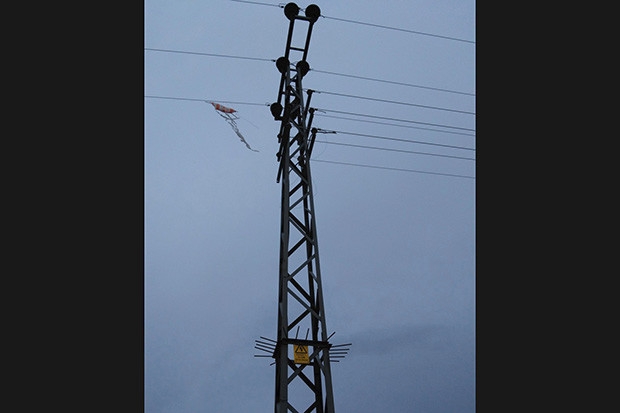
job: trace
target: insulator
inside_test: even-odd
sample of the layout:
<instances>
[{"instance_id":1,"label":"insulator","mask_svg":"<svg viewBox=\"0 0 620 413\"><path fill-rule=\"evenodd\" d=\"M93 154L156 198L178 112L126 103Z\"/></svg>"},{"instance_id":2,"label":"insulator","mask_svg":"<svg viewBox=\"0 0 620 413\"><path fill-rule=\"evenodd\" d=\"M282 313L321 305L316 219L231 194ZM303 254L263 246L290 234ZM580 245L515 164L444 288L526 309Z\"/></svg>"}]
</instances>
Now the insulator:
<instances>
[{"instance_id":1,"label":"insulator","mask_svg":"<svg viewBox=\"0 0 620 413\"><path fill-rule=\"evenodd\" d=\"M296 68L298 73L302 78L307 74L310 69L309 64L304 60L303 60L296 63Z\"/></svg>"},{"instance_id":2,"label":"insulator","mask_svg":"<svg viewBox=\"0 0 620 413\"><path fill-rule=\"evenodd\" d=\"M281 104L277 102L274 102L274 103L270 105L270 110L273 116L276 120L280 118L283 108Z\"/></svg>"},{"instance_id":3,"label":"insulator","mask_svg":"<svg viewBox=\"0 0 620 413\"><path fill-rule=\"evenodd\" d=\"M284 8L284 13L289 20L293 20L298 14L300 9L295 3L292 2L287 4Z\"/></svg>"},{"instance_id":4,"label":"insulator","mask_svg":"<svg viewBox=\"0 0 620 413\"><path fill-rule=\"evenodd\" d=\"M307 6L305 10L305 14L309 21L313 23L317 21L321 14L320 7L314 4L310 4L312 5Z\"/></svg>"},{"instance_id":5,"label":"insulator","mask_svg":"<svg viewBox=\"0 0 620 413\"><path fill-rule=\"evenodd\" d=\"M279 72L283 74L288 70L290 66L290 62L289 61L286 57L282 56L276 60L276 66Z\"/></svg>"}]
</instances>

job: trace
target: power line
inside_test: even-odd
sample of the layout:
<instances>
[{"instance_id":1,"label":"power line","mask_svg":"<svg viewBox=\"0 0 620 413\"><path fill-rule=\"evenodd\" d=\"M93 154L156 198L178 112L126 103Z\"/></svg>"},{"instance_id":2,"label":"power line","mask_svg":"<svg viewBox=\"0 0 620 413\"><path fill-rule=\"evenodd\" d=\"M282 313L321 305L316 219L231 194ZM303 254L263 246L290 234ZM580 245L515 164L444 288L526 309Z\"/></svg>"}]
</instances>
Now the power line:
<instances>
[{"instance_id":1,"label":"power line","mask_svg":"<svg viewBox=\"0 0 620 413\"><path fill-rule=\"evenodd\" d=\"M261 2L250 1L244 0L230 0L230 1L242 3L255 4L259 5L272 6L282 8L284 7L278 4L274 4Z\"/></svg>"},{"instance_id":2,"label":"power line","mask_svg":"<svg viewBox=\"0 0 620 413\"><path fill-rule=\"evenodd\" d=\"M474 158L470 158L430 153L395 149L353 144L340 143L316 140L316 142L335 145L354 147L369 149L425 155L466 160L475 160ZM214 101L224 103L242 105L269 106L269 104L265 104L252 102L228 101L224 100L212 100L193 98L188 98L152 95L144 95L145 98L164 99L170 100L185 101L209 102ZM341 131L329 131L336 133L380 139L423 144L434 146L440 146L461 149L474 150L476 149L455 146L432 143L380 136ZM315 161L337 164L366 167L380 169L384 169L408 172L413 172L440 175L469 178L474 178L474 177L441 173L394 168L348 163L315 159Z\"/></svg>"},{"instance_id":3,"label":"power line","mask_svg":"<svg viewBox=\"0 0 620 413\"><path fill-rule=\"evenodd\" d=\"M477 135L467 133L451 131L446 131L438 129L420 127L416 126L408 125L404 125L392 123L368 120L351 118L339 116L328 115L317 112L316 111L315 116L319 116L329 118L369 123L406 128L422 130L426 130L430 131L446 133L453 134L475 137Z\"/></svg>"},{"instance_id":4,"label":"power line","mask_svg":"<svg viewBox=\"0 0 620 413\"><path fill-rule=\"evenodd\" d=\"M358 79L377 82L424 89L449 93L471 96L477 96L473 93L465 92L442 88L432 87L408 83L362 76L310 68L309 70L319 73ZM168 49L148 48L144 48L144 50L160 52L197 55L212 57L228 58L249 60L271 62L275 62L276 59L231 55L186 51Z\"/></svg>"},{"instance_id":5,"label":"power line","mask_svg":"<svg viewBox=\"0 0 620 413\"><path fill-rule=\"evenodd\" d=\"M379 150L395 152L424 155L465 160L475 161L475 158L471 158L455 156L424 152L412 151L397 149L370 146L362 145L351 144L341 143L319 140L315 140L315 142L342 146L353 147L367 149Z\"/></svg>"},{"instance_id":6,"label":"power line","mask_svg":"<svg viewBox=\"0 0 620 413\"><path fill-rule=\"evenodd\" d=\"M364 114L341 111L319 108L315 108L316 111L339 113L363 117L367 117L390 120L411 123L422 124L441 127L474 131L474 129L465 128L447 125L430 123L410 120L386 117ZM268 106L271 104L267 103L241 102L235 101L210 100L195 98L174 97L166 96L145 95L144 98L172 99L170 100L202 101L215 101L223 103L263 106ZM325 115L318 113L317 115L348 120L358 121L362 121L364 120L347 118ZM456 133L458 132L453 132L434 129L417 128L439 132L452 133ZM398 126L406 126L404 125L390 124L379 122L364 121L367 122ZM412 126L407 126L411 128L416 128Z\"/></svg>"},{"instance_id":7,"label":"power line","mask_svg":"<svg viewBox=\"0 0 620 413\"><path fill-rule=\"evenodd\" d=\"M327 74L359 79L378 82L398 85L410 87L421 88L425 89L457 94L472 96L476 96L475 93L471 93L440 88L431 87L413 84L381 79L361 76L334 72L315 69L311 68L310 71Z\"/></svg>"},{"instance_id":8,"label":"power line","mask_svg":"<svg viewBox=\"0 0 620 413\"><path fill-rule=\"evenodd\" d=\"M213 102L241 105L264 106L269 106L269 103L246 102L242 101L234 101L211 99L190 98L153 95L144 95L145 98L174 100L181 101ZM459 149L471 150L475 150L474 148L470 148L458 146L433 143L396 138L350 132L342 131L328 131L330 132L351 135L391 140L430 145L447 147ZM375 117L371 115L353 114L355 113L340 112L360 116L366 116ZM385 118L405 122L416 122L406 120L390 118ZM432 131L445 132L450 132L448 131L434 130ZM355 119L343 118L349 120L357 120ZM317 129L321 132L326 130ZM321 110L325 111L325 109L316 109ZM332 111L336 113L340 111ZM396 127L400 125L392 125ZM322 115L327 117L329 115Z\"/></svg>"},{"instance_id":9,"label":"power line","mask_svg":"<svg viewBox=\"0 0 620 413\"><path fill-rule=\"evenodd\" d=\"M439 107L398 101L368 97L326 91L312 90L316 93L319 93L332 95L353 98L374 101L396 104L409 106L420 107L430 109L461 113L475 115L475 112L464 111L460 110Z\"/></svg>"},{"instance_id":10,"label":"power line","mask_svg":"<svg viewBox=\"0 0 620 413\"><path fill-rule=\"evenodd\" d=\"M233 104L243 105L266 106L270 105L266 103L242 102L236 101L216 100L192 98L175 97L163 96L148 95L144 95L145 98L166 99L172 100L189 101L208 102L206 103L215 102Z\"/></svg>"},{"instance_id":11,"label":"power line","mask_svg":"<svg viewBox=\"0 0 620 413\"><path fill-rule=\"evenodd\" d=\"M193 52L189 51L185 51L166 49L146 48L145 46L144 50L173 53L186 54L207 56L214 57L231 58L238 59L251 60L262 61L275 62L275 59L271 59L252 57L241 56L235 55L228 55L212 53Z\"/></svg>"},{"instance_id":12,"label":"power line","mask_svg":"<svg viewBox=\"0 0 620 413\"><path fill-rule=\"evenodd\" d=\"M321 17L334 20L351 23L369 26L398 31L410 33L415 34L428 36L462 42L473 44L475 44L475 41L458 38L440 35L412 30L395 27L376 24L340 18L321 15Z\"/></svg>"},{"instance_id":13,"label":"power line","mask_svg":"<svg viewBox=\"0 0 620 413\"><path fill-rule=\"evenodd\" d=\"M399 31L408 33L421 35L439 38L473 44L477 43L475 41L453 37L446 36L430 33L395 27L391 26L381 25L373 23L364 22L328 16L321 14L320 18L321 17L338 21L363 25L385 29ZM275 4L243 0L229 0L232 1L242 3L271 6L275 7L284 8L284 4Z\"/></svg>"},{"instance_id":14,"label":"power line","mask_svg":"<svg viewBox=\"0 0 620 413\"><path fill-rule=\"evenodd\" d=\"M355 132L337 131L329 131L318 129L319 131L326 132L330 132L338 134L342 134L355 136L368 137L370 138L387 140L403 142L420 144L458 149L469 150L474 151L477 149L466 147L443 144L421 141L390 137L376 135L356 133Z\"/></svg>"},{"instance_id":15,"label":"power line","mask_svg":"<svg viewBox=\"0 0 620 413\"><path fill-rule=\"evenodd\" d=\"M181 101L214 102L242 105L263 106L269 106L269 103L246 102L242 101L234 101L211 99L190 98L153 95L144 95L145 98L174 100ZM407 140L403 139L364 134L342 131L329 131L336 133L367 137L415 143L456 148L459 149L474 150L476 149L457 146L448 145L417 141ZM455 133L455 132L446 131L424 128L417 128L418 129L426 129L438 132ZM386 118L404 122L408 122L408 120L390 118ZM363 121L358 119L342 118L346 120ZM369 115L348 113L359 116L373 116ZM340 118L334 116L324 115L320 115L325 117ZM406 125L389 124L393 126L406 126ZM320 111L325 109L316 109ZM411 128L415 128L417 127L409 126ZM365 121L369 123L373 121ZM375 123L382 123L380 122L372 122Z\"/></svg>"},{"instance_id":16,"label":"power line","mask_svg":"<svg viewBox=\"0 0 620 413\"><path fill-rule=\"evenodd\" d=\"M410 123L422 124L432 126L437 126L447 128L463 130L471 131L475 131L475 129L466 128L447 125L439 124L417 121L402 119L387 117L366 114L362 114L336 110L320 108L315 108L316 111L330 112L350 115L364 117L396 121Z\"/></svg>"},{"instance_id":17,"label":"power line","mask_svg":"<svg viewBox=\"0 0 620 413\"><path fill-rule=\"evenodd\" d=\"M364 167L378 169L398 171L414 173L437 175L460 178L477 179L473 176L461 175L426 171L398 168L379 166L363 164L343 162L333 161L329 160L313 159L312 162L320 162L334 164L351 166Z\"/></svg>"}]
</instances>

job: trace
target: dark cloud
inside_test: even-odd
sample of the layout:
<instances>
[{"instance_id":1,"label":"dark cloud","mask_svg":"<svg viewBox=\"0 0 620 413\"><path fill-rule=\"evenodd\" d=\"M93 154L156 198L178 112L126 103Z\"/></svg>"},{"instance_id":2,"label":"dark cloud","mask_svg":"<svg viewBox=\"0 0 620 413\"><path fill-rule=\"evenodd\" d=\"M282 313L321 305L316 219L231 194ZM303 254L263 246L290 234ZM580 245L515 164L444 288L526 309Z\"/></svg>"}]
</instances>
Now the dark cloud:
<instances>
[{"instance_id":1,"label":"dark cloud","mask_svg":"<svg viewBox=\"0 0 620 413\"><path fill-rule=\"evenodd\" d=\"M407 326L400 328L380 328L363 332L359 332L352 335L350 340L354 345L352 346L356 354L385 355L402 353L404 350L409 351L419 349L435 349L433 350L445 349L450 331L447 327L439 325L423 325L419 326Z\"/></svg>"}]
</instances>

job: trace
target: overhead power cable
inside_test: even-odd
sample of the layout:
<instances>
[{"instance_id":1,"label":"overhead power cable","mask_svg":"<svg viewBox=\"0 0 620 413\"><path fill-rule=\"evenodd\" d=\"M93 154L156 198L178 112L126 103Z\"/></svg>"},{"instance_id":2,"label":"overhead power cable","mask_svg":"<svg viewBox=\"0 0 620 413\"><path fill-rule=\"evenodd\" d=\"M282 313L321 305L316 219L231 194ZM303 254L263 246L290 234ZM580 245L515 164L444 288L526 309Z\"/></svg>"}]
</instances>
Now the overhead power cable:
<instances>
[{"instance_id":1,"label":"overhead power cable","mask_svg":"<svg viewBox=\"0 0 620 413\"><path fill-rule=\"evenodd\" d=\"M359 148L385 151L394 152L414 154L424 155L465 160L475 161L475 158L471 158L465 157L455 156L432 153L405 150L380 147L362 145L341 143L328 141L319 140L315 140L315 142L328 144L333 145L352 147Z\"/></svg>"},{"instance_id":2,"label":"overhead power cable","mask_svg":"<svg viewBox=\"0 0 620 413\"><path fill-rule=\"evenodd\" d=\"M350 115L364 117L396 121L409 123L422 124L432 126L437 126L446 128L464 130L471 131L475 131L475 129L454 126L439 124L417 121L387 117L365 114L355 113L322 108L315 108L316 111L330 112Z\"/></svg>"},{"instance_id":3,"label":"overhead power cable","mask_svg":"<svg viewBox=\"0 0 620 413\"><path fill-rule=\"evenodd\" d=\"M460 110L439 107L419 104L383 99L353 95L348 94L316 90L312 90L316 93L319 93L332 95L351 98L382 102L403 105L445 111L475 115L475 112L464 111Z\"/></svg>"},{"instance_id":4,"label":"overhead power cable","mask_svg":"<svg viewBox=\"0 0 620 413\"><path fill-rule=\"evenodd\" d=\"M265 106L270 106L270 103L247 102L241 101L235 101L211 99L191 98L167 96L151 95L144 95L145 98L160 99L183 101L211 102L215 102L240 105ZM446 131L428 128L423 128L407 125L390 124L381 122L367 121L359 119L346 118L327 115L317 113L317 115L348 120L384 124L394 126L399 126L448 133L460 133L456 132ZM375 135L356 134L351 132L337 131L332 131L336 133L347 134L371 137L378 137ZM402 119L390 118L384 118L402 122L416 122ZM376 117L372 115L359 114L344 112L340 112L360 116L365 116ZM426 143L429 144L439 146L447 146L445 145ZM406 142L422 143L420 142L403 140ZM473 150L471 148L455 147L461 149L468 149ZM324 109L318 109L316 110L328 111ZM436 125L439 126L448 127L444 125ZM400 139L392 138L392 140L398 140ZM388 139L386 136L381 138ZM336 113L340 111L332 111Z\"/></svg>"},{"instance_id":5,"label":"overhead power cable","mask_svg":"<svg viewBox=\"0 0 620 413\"><path fill-rule=\"evenodd\" d=\"M226 103L231 104L244 105L265 106L269 106L269 103L264 103L244 102L236 101L216 100L208 99L190 98L176 97L162 96L148 95L144 95L145 98L166 99L173 100L188 101L209 102L207 103L213 102Z\"/></svg>"},{"instance_id":6,"label":"overhead power cable","mask_svg":"<svg viewBox=\"0 0 620 413\"><path fill-rule=\"evenodd\" d=\"M377 82L424 89L449 93L471 96L476 96L475 93L471 93L465 92L442 88L432 87L408 83L362 76L310 68L309 70L319 73L358 79ZM276 62L276 59L271 59L265 58L223 54L186 51L168 49L148 48L144 48L144 50L159 52L196 55L212 57L239 59L270 62Z\"/></svg>"},{"instance_id":7,"label":"overhead power cable","mask_svg":"<svg viewBox=\"0 0 620 413\"><path fill-rule=\"evenodd\" d=\"M428 36L450 40L473 44L477 43L475 41L452 37L446 36L423 32L406 29L395 27L364 22L359 21L340 18L322 15L320 16L328 19L357 24L398 31L421 35Z\"/></svg>"},{"instance_id":8,"label":"overhead power cable","mask_svg":"<svg viewBox=\"0 0 620 413\"><path fill-rule=\"evenodd\" d=\"M420 127L411 125L405 125L393 123L351 118L339 116L327 115L322 113L316 112L314 116L337 119L369 123L391 126L414 129L423 130L453 134L475 137L477 135L474 134L459 132L442 130L438 129Z\"/></svg>"},{"instance_id":9,"label":"overhead power cable","mask_svg":"<svg viewBox=\"0 0 620 413\"><path fill-rule=\"evenodd\" d=\"M215 102L240 105L265 106L270 106L270 103L247 102L241 101L235 101L211 99L191 98L153 95L144 95L145 98L160 99L183 101L211 102ZM375 135L370 135L341 131L328 131L335 133L354 135L384 139L397 140L406 142L419 143L430 145L451 147L459 149L475 150L476 149L457 146L455 146L407 140L396 138L382 137ZM404 122L416 122L401 119L389 118L385 118L388 119ZM376 116L370 115L359 114L344 112L340 112L360 116L367 116L374 117ZM449 133L449 131L445 131L432 129L427 129L432 131ZM342 118L348 120L352 120L363 121L357 119ZM316 109L319 110L328 111L324 109ZM329 117L329 115L323 115L321 116ZM448 127L444 125L436 125L439 126ZM325 130L319 129L320 131L325 132ZM402 126L400 125L392 124L395 126ZM408 127L415 128L412 125ZM340 111L332 111L336 113Z\"/></svg>"},{"instance_id":10,"label":"overhead power cable","mask_svg":"<svg viewBox=\"0 0 620 413\"><path fill-rule=\"evenodd\" d=\"M334 72L315 69L311 68L310 71L327 74L359 79L378 82L398 85L425 89L457 94L472 96L476 96L475 93L471 93L440 88L419 85L402 82L381 79L361 76Z\"/></svg>"},{"instance_id":11,"label":"overhead power cable","mask_svg":"<svg viewBox=\"0 0 620 413\"><path fill-rule=\"evenodd\" d=\"M354 147L369 149L389 151L433 156L469 160L475 160L474 158L470 158L448 155L430 153L378 147L362 145L331 142L320 140L316 140L316 142L335 145ZM433 172L412 170L359 164L314 159L315 161L336 164L365 167L379 169L384 169L400 171L439 175L476 179L474 177ZM264 104L260 103L220 100L213 100L194 98L187 98L166 96L148 95L144 95L145 98L164 99L170 100L185 101L210 102L214 101L224 103L242 105L269 106L268 102ZM427 144L425 145L451 147L461 149L475 150L476 149L439 144L395 138L341 131L330 131L318 130L322 132L329 132L359 136L412 143Z\"/></svg>"},{"instance_id":12,"label":"overhead power cable","mask_svg":"<svg viewBox=\"0 0 620 413\"><path fill-rule=\"evenodd\" d=\"M444 176L461 178L476 179L474 176L470 176L464 175L434 172L408 169L388 167L371 165L354 163L333 161L329 160L313 159L312 162L320 162L333 164L362 167L378 169L398 171L414 173L427 174Z\"/></svg>"},{"instance_id":13,"label":"overhead power cable","mask_svg":"<svg viewBox=\"0 0 620 413\"><path fill-rule=\"evenodd\" d=\"M418 31L390 26L382 25L373 23L363 22L355 20L345 19L336 17L326 16L322 14L321 17L338 21L363 25L385 29L399 31L414 34L427 36L462 42L473 44L475 44L475 41L453 37ZM230 0L230 1L242 3L270 6L284 8L284 3L277 4L273 4L269 3L259 2L244 0Z\"/></svg>"},{"instance_id":14,"label":"overhead power cable","mask_svg":"<svg viewBox=\"0 0 620 413\"><path fill-rule=\"evenodd\" d=\"M148 50L152 51L173 53L186 54L206 56L215 57L229 58L249 60L274 62L277 60L273 59L251 57L234 55L230 55L211 53L195 52L166 49L146 48L145 46L144 50Z\"/></svg>"},{"instance_id":15,"label":"overhead power cable","mask_svg":"<svg viewBox=\"0 0 620 413\"><path fill-rule=\"evenodd\" d=\"M275 4L260 2L244 0L230 0L230 1L242 3L255 4L259 5L272 6L282 8L285 6L279 4Z\"/></svg>"},{"instance_id":16,"label":"overhead power cable","mask_svg":"<svg viewBox=\"0 0 620 413\"><path fill-rule=\"evenodd\" d=\"M318 131L325 132L348 135L366 137L377 139L387 140L419 144L457 149L460 149L473 151L477 150L475 148L465 147L453 145L442 144L423 141L412 140L399 138L382 136L378 135L364 134L352 132L341 131L331 130L329 131L318 128Z\"/></svg>"}]
</instances>

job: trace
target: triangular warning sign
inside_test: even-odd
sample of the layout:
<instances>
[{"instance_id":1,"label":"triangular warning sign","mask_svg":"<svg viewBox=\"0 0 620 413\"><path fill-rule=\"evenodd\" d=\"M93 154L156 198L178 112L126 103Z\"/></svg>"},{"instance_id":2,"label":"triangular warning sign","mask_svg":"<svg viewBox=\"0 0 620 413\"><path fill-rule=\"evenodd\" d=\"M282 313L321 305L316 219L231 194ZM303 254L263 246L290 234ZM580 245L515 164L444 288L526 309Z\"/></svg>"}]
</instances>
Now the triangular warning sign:
<instances>
[{"instance_id":1,"label":"triangular warning sign","mask_svg":"<svg viewBox=\"0 0 620 413\"><path fill-rule=\"evenodd\" d=\"M300 345L294 345L294 362L300 364L310 364L308 353L308 346Z\"/></svg>"}]
</instances>

